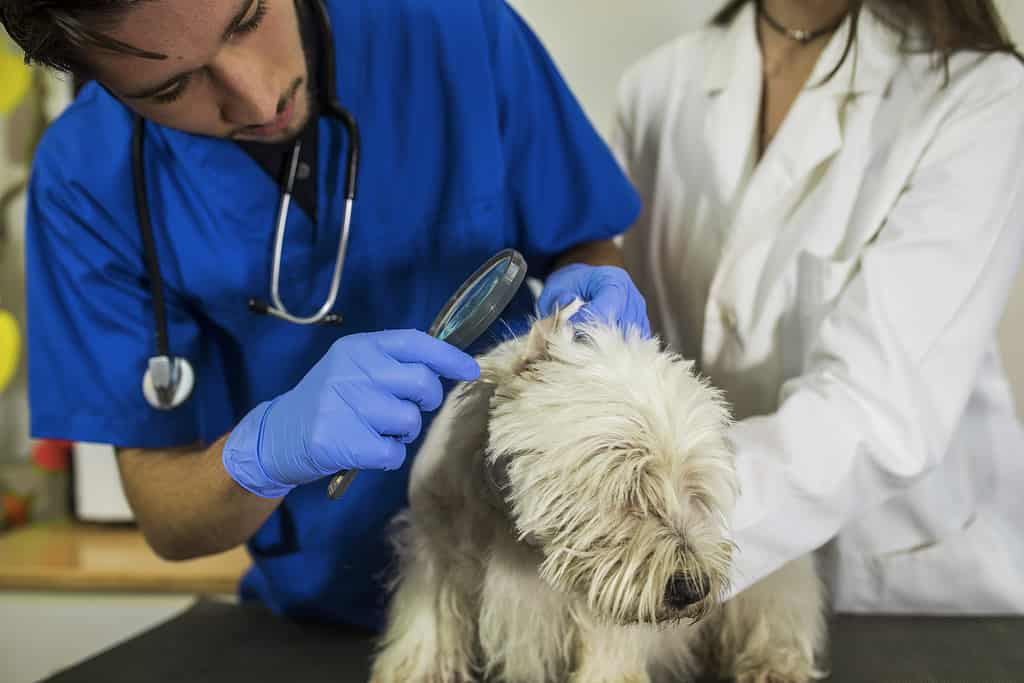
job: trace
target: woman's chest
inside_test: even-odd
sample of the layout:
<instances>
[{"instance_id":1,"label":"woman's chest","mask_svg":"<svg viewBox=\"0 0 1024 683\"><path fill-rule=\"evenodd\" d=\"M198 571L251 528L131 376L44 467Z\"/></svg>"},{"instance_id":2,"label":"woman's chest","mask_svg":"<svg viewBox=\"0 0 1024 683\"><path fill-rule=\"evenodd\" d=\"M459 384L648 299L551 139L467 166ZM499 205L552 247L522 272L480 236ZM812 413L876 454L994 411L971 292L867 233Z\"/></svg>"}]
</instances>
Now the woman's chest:
<instances>
[{"instance_id":1,"label":"woman's chest","mask_svg":"<svg viewBox=\"0 0 1024 683\"><path fill-rule=\"evenodd\" d=\"M747 385L762 381L767 396L774 396L781 381L799 371L799 356L784 357L794 338L809 335L809 326L833 305L856 272L860 254L883 227L887 215L907 185L924 137L906 129L907 103L879 96L805 92L797 99L766 154L755 164L759 113L752 98L744 110L735 97L699 98L680 106L665 127L655 153L642 162L650 167L642 193L648 208L628 248L651 264L652 285L646 293L658 317L662 334L699 359L704 370L745 376Z\"/></svg>"}]
</instances>

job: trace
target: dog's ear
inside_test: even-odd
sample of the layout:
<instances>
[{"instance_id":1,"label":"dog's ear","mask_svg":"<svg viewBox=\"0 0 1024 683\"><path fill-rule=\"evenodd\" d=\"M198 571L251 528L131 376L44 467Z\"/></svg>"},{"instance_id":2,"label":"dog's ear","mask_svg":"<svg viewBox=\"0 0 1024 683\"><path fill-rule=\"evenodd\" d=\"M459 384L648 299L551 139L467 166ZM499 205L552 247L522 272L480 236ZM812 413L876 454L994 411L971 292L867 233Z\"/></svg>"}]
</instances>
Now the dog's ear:
<instances>
[{"instance_id":1,"label":"dog's ear","mask_svg":"<svg viewBox=\"0 0 1024 683\"><path fill-rule=\"evenodd\" d=\"M577 298L564 307L556 307L554 312L548 317L539 319L532 326L526 340L521 361L524 366L548 357L548 347L554 337L567 326L571 325L570 318L578 312L583 305L583 301Z\"/></svg>"},{"instance_id":2,"label":"dog's ear","mask_svg":"<svg viewBox=\"0 0 1024 683\"><path fill-rule=\"evenodd\" d=\"M553 340L571 328L570 318L577 313L582 306L582 301L575 300L566 306L558 308L548 317L536 319L525 335L515 337L480 358L481 375L478 383L498 386L521 374L534 363L550 358L550 348Z\"/></svg>"}]
</instances>

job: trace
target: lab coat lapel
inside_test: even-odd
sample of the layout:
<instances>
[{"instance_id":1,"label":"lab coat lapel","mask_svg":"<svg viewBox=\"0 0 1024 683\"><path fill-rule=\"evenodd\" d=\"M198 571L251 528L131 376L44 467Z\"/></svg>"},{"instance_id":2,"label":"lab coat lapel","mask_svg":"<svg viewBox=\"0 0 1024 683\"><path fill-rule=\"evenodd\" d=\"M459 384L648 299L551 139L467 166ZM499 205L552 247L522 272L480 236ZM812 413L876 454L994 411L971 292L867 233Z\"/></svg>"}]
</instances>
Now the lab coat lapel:
<instances>
[{"instance_id":1,"label":"lab coat lapel","mask_svg":"<svg viewBox=\"0 0 1024 683\"><path fill-rule=\"evenodd\" d=\"M723 205L733 207L754 163L754 142L761 95L761 62L755 31L752 5L748 5L734 21L714 47L704 78L704 89L710 101L706 112L705 125L705 139L714 141L707 151L716 190ZM690 139L685 134L679 139ZM686 154L686 150L680 150L680 154Z\"/></svg>"},{"instance_id":2,"label":"lab coat lapel","mask_svg":"<svg viewBox=\"0 0 1024 683\"><path fill-rule=\"evenodd\" d=\"M844 90L834 79L817 86L838 59L847 40L846 24L843 29L833 36L808 80L808 84L795 100L782 125L757 166L739 204L724 257L727 261L732 251L743 248L758 238L775 236L772 227L782 223L818 169L838 151L842 142L842 131L839 118L840 108L845 100ZM760 109L760 95L754 112Z\"/></svg>"},{"instance_id":3,"label":"lab coat lapel","mask_svg":"<svg viewBox=\"0 0 1024 683\"><path fill-rule=\"evenodd\" d=\"M843 144L845 127L852 120L870 116L887 93L901 57L898 36L869 10L863 9L858 19L856 41L849 56L831 79L819 86L806 89L797 100L773 147L762 163L763 175L754 180L770 186L763 189L763 195L750 198L751 208L746 220L755 225L760 216L773 228L760 234L761 241L774 241L775 247L763 252L772 254L760 281L761 296L765 296L799 250L819 251L818 244L833 245L840 241L832 231L850 231L851 225L822 225L801 220L795 211L803 202L814 201L810 196L817 182L824 177L828 162L839 152ZM825 50L808 83L812 85L820 83L841 57L849 36L849 24L845 24ZM868 178L865 182L869 184L878 179ZM757 189L752 188L750 194L757 195Z\"/></svg>"},{"instance_id":4,"label":"lab coat lapel","mask_svg":"<svg viewBox=\"0 0 1024 683\"><path fill-rule=\"evenodd\" d=\"M856 98L869 98L883 95L891 79L898 51L890 31L884 27L869 9L862 9L857 22L856 41L840 67L830 79L824 80L843 58L853 25L849 20L840 27L820 57L804 89L795 102L776 138L770 147L759 169L765 171L753 179L749 195L755 215L764 215L774 204L782 211L774 216L784 222L799 198L805 196L810 189L809 185L822 175L822 166L840 150L843 140L843 123L847 109ZM761 182L769 186L767 192L759 192Z\"/></svg>"}]
</instances>

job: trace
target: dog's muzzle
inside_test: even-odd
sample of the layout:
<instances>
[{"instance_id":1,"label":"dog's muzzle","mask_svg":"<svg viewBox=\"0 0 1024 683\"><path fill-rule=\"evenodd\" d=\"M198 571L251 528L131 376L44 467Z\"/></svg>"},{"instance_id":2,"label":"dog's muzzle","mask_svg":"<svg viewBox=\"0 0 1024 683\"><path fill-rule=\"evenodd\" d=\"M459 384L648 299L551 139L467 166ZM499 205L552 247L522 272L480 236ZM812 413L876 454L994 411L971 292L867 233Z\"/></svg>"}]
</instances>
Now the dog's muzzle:
<instances>
[{"instance_id":1,"label":"dog's muzzle","mask_svg":"<svg viewBox=\"0 0 1024 683\"><path fill-rule=\"evenodd\" d=\"M695 581L689 576L685 574L676 574L669 582L665 594L665 603L670 609L681 611L707 598L709 593L709 586L707 581Z\"/></svg>"}]
</instances>

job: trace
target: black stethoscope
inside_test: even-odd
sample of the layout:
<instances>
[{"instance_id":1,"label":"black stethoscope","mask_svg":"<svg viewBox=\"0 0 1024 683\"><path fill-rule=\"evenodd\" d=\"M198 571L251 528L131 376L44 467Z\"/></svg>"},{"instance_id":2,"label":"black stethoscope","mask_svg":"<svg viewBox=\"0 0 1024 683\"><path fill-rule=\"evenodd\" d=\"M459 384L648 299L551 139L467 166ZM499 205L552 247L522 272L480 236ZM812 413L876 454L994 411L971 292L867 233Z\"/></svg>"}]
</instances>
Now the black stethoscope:
<instances>
[{"instance_id":1,"label":"black stethoscope","mask_svg":"<svg viewBox=\"0 0 1024 683\"><path fill-rule=\"evenodd\" d=\"M359 164L360 143L358 127L354 118L337 100L336 91L333 34L324 0L315 0L311 4L315 10L325 52L323 80L327 85L326 112L340 120L346 128L349 140L344 190L345 206L336 262L327 299L314 315L305 317L293 315L285 307L279 295L279 280L285 228L301 149L301 139L295 141L291 154L288 171L277 214L271 288L271 305L255 299L249 299L248 306L255 313L271 315L296 324L341 324L342 316L330 312L337 299L348 242ZM172 410L187 401L195 385L195 372L186 358L171 355L168 338L166 308L146 193L143 150L144 144L144 119L136 115L134 122L132 148L133 178L135 201L154 309L157 354L150 358L143 379L143 395L152 407L161 410Z\"/></svg>"}]
</instances>

